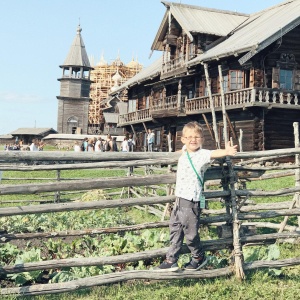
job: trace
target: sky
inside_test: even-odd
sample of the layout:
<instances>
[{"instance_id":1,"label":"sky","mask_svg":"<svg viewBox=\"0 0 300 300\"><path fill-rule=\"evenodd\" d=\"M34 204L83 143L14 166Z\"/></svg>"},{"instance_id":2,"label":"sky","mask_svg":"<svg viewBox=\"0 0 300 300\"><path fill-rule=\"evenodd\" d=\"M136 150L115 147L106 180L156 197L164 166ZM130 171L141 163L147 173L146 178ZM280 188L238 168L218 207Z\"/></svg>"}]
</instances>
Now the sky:
<instances>
[{"instance_id":1,"label":"sky","mask_svg":"<svg viewBox=\"0 0 300 300\"><path fill-rule=\"evenodd\" d=\"M9 133L19 128L50 128L57 129L57 112L60 83L57 79L62 76L62 69L58 66L63 64L76 35L77 27L80 23L82 30L81 34L89 57L98 63L102 54L109 64L119 56L123 63L127 64L133 58L146 67L152 63L162 54L157 50L149 57L154 39L166 10L160 0L14 0L0 0L1 13L0 24L0 66L2 70L0 74L0 135ZM174 2L245 13L253 13L283 2L278 0L251 1L247 0L172 0Z\"/></svg>"}]
</instances>

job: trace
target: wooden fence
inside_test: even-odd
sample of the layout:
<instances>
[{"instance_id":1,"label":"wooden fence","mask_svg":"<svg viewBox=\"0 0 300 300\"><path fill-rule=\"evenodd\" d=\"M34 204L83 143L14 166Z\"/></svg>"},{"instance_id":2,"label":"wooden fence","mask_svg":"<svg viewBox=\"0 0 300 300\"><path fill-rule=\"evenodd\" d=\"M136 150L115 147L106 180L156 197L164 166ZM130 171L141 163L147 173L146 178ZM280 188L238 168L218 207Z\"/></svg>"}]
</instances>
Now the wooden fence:
<instances>
[{"instance_id":1,"label":"wooden fence","mask_svg":"<svg viewBox=\"0 0 300 300\"><path fill-rule=\"evenodd\" d=\"M54 284L38 284L30 286L1 289L1 295L16 294L33 295L68 292L84 288L137 279L158 279L210 278L232 274L242 279L246 270L270 267L277 268L300 264L300 258L293 258L274 261L255 261L247 264L243 260L243 246L264 243L273 243L277 240L298 239L300 234L299 226L286 225L289 216L300 216L299 193L299 148L245 153L240 153L234 158L234 162L228 158L212 166L206 173L207 180L205 194L207 201L223 201L225 209L204 209L200 222L204 226L217 226L220 239L203 241L204 249L208 251L231 249L234 259L233 266L211 270L204 270L196 272L185 270L174 272L159 273L152 270L139 270L118 272ZM104 209L108 208L140 206L169 205L175 200L172 187L175 182L175 172L170 168L166 168L169 172L154 174L128 176L96 179L63 180L59 174L54 182L22 184L0 184L0 195L18 195L48 193L59 193L67 191L84 191L96 189L127 188L131 191L131 197L124 197L123 193L119 199L85 202L53 203L0 208L0 217L69 211ZM108 168L127 168L131 166L147 166L145 170L157 165L176 165L180 153L157 153L153 152L127 153L100 153L44 152L0 151L0 170L4 171L2 175L5 179L5 170L17 170L27 172L39 170L56 170L62 172L66 170ZM107 257L70 258L36 262L19 265L0 266L0 276L37 270L48 270L69 267L112 265L150 259L165 256L167 248L153 250ZM0 243L6 243L13 240L22 239L28 240L39 238L67 237L136 231L146 229L167 227L169 222L165 220L166 208L161 213L161 221L127 226L108 228L87 228L83 230L71 230L54 232L14 233L0 234ZM295 187L265 191L247 189L247 181L283 176L295 175ZM261 162L271 160L275 157L288 156L295 155L297 163L288 165L271 165L267 167L260 164ZM276 196L293 195L289 202L255 204L255 197ZM156 187L166 185L166 196L159 196L155 192L143 196L141 187ZM254 228L265 227L275 229L277 233L256 234ZM267 219L282 216L282 223L259 222L258 219ZM209 186L219 184L223 188L210 190ZM184 247L182 253L188 253L188 249Z\"/></svg>"}]
</instances>

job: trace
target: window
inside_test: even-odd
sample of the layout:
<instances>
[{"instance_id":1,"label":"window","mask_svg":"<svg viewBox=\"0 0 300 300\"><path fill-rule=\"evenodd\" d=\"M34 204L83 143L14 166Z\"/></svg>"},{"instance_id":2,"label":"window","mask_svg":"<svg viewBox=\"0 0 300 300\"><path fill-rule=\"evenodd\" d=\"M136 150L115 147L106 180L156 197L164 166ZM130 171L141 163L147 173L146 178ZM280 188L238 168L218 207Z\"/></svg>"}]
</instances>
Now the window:
<instances>
[{"instance_id":1,"label":"window","mask_svg":"<svg viewBox=\"0 0 300 300\"><path fill-rule=\"evenodd\" d=\"M195 44L191 43L189 45L189 59L192 59L195 55L194 49L194 45Z\"/></svg>"},{"instance_id":2,"label":"window","mask_svg":"<svg viewBox=\"0 0 300 300\"><path fill-rule=\"evenodd\" d=\"M279 79L280 81L280 88L285 89L293 89L293 72L292 70L280 69Z\"/></svg>"},{"instance_id":3,"label":"window","mask_svg":"<svg viewBox=\"0 0 300 300\"><path fill-rule=\"evenodd\" d=\"M136 105L137 101L136 99L134 100L129 100L128 103L128 113L133 112L137 111L136 110Z\"/></svg>"},{"instance_id":4,"label":"window","mask_svg":"<svg viewBox=\"0 0 300 300\"><path fill-rule=\"evenodd\" d=\"M226 76L223 76L223 85L222 83L224 93L228 92L228 75L224 75Z\"/></svg>"},{"instance_id":5,"label":"window","mask_svg":"<svg viewBox=\"0 0 300 300\"><path fill-rule=\"evenodd\" d=\"M67 121L67 133L75 134L78 126L78 118L75 116L70 117Z\"/></svg>"},{"instance_id":6,"label":"window","mask_svg":"<svg viewBox=\"0 0 300 300\"><path fill-rule=\"evenodd\" d=\"M150 98L148 95L146 98L146 104L145 108L149 108L150 106Z\"/></svg>"},{"instance_id":7,"label":"window","mask_svg":"<svg viewBox=\"0 0 300 300\"><path fill-rule=\"evenodd\" d=\"M238 70L234 71L230 71L230 90L235 90L242 89L243 87L243 72Z\"/></svg>"}]
</instances>

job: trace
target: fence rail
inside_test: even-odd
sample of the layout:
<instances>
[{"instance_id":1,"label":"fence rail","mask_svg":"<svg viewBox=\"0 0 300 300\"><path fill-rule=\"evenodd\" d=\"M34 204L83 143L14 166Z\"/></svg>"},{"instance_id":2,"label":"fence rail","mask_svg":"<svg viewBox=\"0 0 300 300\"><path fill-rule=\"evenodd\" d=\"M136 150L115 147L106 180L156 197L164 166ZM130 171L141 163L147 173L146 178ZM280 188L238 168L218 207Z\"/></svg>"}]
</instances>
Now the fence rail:
<instances>
[{"instance_id":1,"label":"fence rail","mask_svg":"<svg viewBox=\"0 0 300 300\"><path fill-rule=\"evenodd\" d=\"M265 172L271 170L293 170L288 174L284 172L277 176L293 176L300 166L292 165L268 167L253 165L256 159L267 159L283 155L290 156L300 154L300 148L267 151L240 153L234 158L235 165L231 165L232 161L220 161L218 166L214 166L207 171L208 180L219 180L222 189L214 190L205 190L205 195L208 201L223 201L225 209L204 209L200 223L204 226L229 226L232 234L227 237L222 236L222 231L219 239L208 241L203 241L204 249L209 250L231 249L236 244L235 255L239 252L242 258L242 246L255 243L271 243L279 239L300 238L299 227L289 225L255 221L277 217L300 216L300 208L294 199L278 203L266 203L256 204L248 201L256 197L275 196L298 195L300 191L300 186L268 191L252 190L245 187L236 189L237 180L245 182L262 178ZM85 202L57 203L0 208L0 217L46 213L67 212L82 210L94 210L121 207L135 207L141 205L148 207L154 205L168 205L174 201L175 197L171 192L164 197L154 193L150 197L140 194L143 190L152 189L156 186L165 185L170 188L175 182L175 172L165 174L155 174L151 175L65 181L52 182L23 184L0 184L0 195L14 195L37 194L48 192L74 191L113 188L137 188L132 196L117 199ZM45 152L30 153L26 152L8 152L0 151L0 170L15 170L27 172L42 170L62 170L108 168L126 168L130 166L147 166L155 164L175 164L180 154L176 153L103 153L99 154L91 153ZM30 295L57 293L76 290L83 288L134 279L210 278L233 274L242 277L244 271L257 268L290 266L300 264L300 258L294 258L269 262L256 261L246 265L240 259L240 266L235 256L235 270L231 267L212 270L204 270L197 273L185 270L177 273L168 272L163 275L151 270L139 271L121 272L75 280L65 283L36 285L25 287L5 288L1 289L1 295L15 294ZM59 259L28 263L20 265L8 265L0 267L0 276L17 273L68 267L109 265L114 264L134 262L164 256L168 248L163 248L135 253L129 253L115 256ZM168 222L164 220L160 222L155 222L116 227L100 228L87 228L80 230L16 233L0 233L0 243L6 243L13 240L21 239L28 240L38 238L44 238L107 234L131 231L140 231L151 228L162 228L168 226ZM282 227L285 232L280 232L268 234L256 234L248 235L246 230L242 229L250 226L278 229ZM232 226L232 219L240 225L237 229ZM184 248L182 253L188 253L188 249ZM247 160L252 163L247 165Z\"/></svg>"}]
</instances>

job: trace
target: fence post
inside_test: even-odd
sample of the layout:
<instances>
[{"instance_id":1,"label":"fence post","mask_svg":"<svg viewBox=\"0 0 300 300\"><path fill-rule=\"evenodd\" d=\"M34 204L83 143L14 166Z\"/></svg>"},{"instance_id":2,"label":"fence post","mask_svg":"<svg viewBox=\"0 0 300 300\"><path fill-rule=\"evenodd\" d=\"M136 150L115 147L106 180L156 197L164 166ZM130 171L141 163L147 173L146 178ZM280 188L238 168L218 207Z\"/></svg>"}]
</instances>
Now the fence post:
<instances>
[{"instance_id":1,"label":"fence post","mask_svg":"<svg viewBox=\"0 0 300 300\"><path fill-rule=\"evenodd\" d=\"M295 187L300 186L300 172L299 168L300 164L300 155L296 153L295 158L295 164L297 168L295 171ZM294 136L295 144L295 148L299 148L299 122L295 122L293 123L294 131ZM300 195L297 191L297 193L295 193L296 207L299 208L300 208ZM298 227L300 227L300 216L298 216Z\"/></svg>"},{"instance_id":2,"label":"fence post","mask_svg":"<svg viewBox=\"0 0 300 300\"><path fill-rule=\"evenodd\" d=\"M296 187L300 185L300 181L299 162L299 154L296 154L295 157L295 166L298 166L297 170L296 168L295 171L295 185ZM299 147L299 124L298 122L294 122L293 124L294 130L294 138L295 148ZM293 209L294 207L295 206L299 208L300 206L300 201L299 192L296 192L294 195L293 200L290 206L289 205L289 209ZM279 231L277 232L282 233L287 223L289 217L285 215L284 219L280 225ZM300 227L300 218L298 215L298 227Z\"/></svg>"},{"instance_id":3,"label":"fence post","mask_svg":"<svg viewBox=\"0 0 300 300\"><path fill-rule=\"evenodd\" d=\"M60 202L60 191L57 191L55 194L54 198L54 202ZM60 170L57 170L57 181L59 182L61 178L60 177L61 173L60 175Z\"/></svg>"},{"instance_id":4,"label":"fence post","mask_svg":"<svg viewBox=\"0 0 300 300\"><path fill-rule=\"evenodd\" d=\"M164 221L166 216L168 212L170 207L170 203L167 203L165 206L161 219L161 221ZM171 184L167 184L166 188L166 192L167 196L173 195L174 193L174 189L173 189Z\"/></svg>"},{"instance_id":5,"label":"fence post","mask_svg":"<svg viewBox=\"0 0 300 300\"><path fill-rule=\"evenodd\" d=\"M225 158L228 168L229 173L230 193L231 191L230 197L232 208L232 212L233 234L233 239L234 255L235 269L235 273L238 279L245 279L245 275L243 269L243 256L241 244L240 239L240 231L239 233L240 226L240 222L238 218L238 215L236 199L235 185L236 179L236 174L233 168L231 159L227 155L226 160Z\"/></svg>"}]
</instances>

